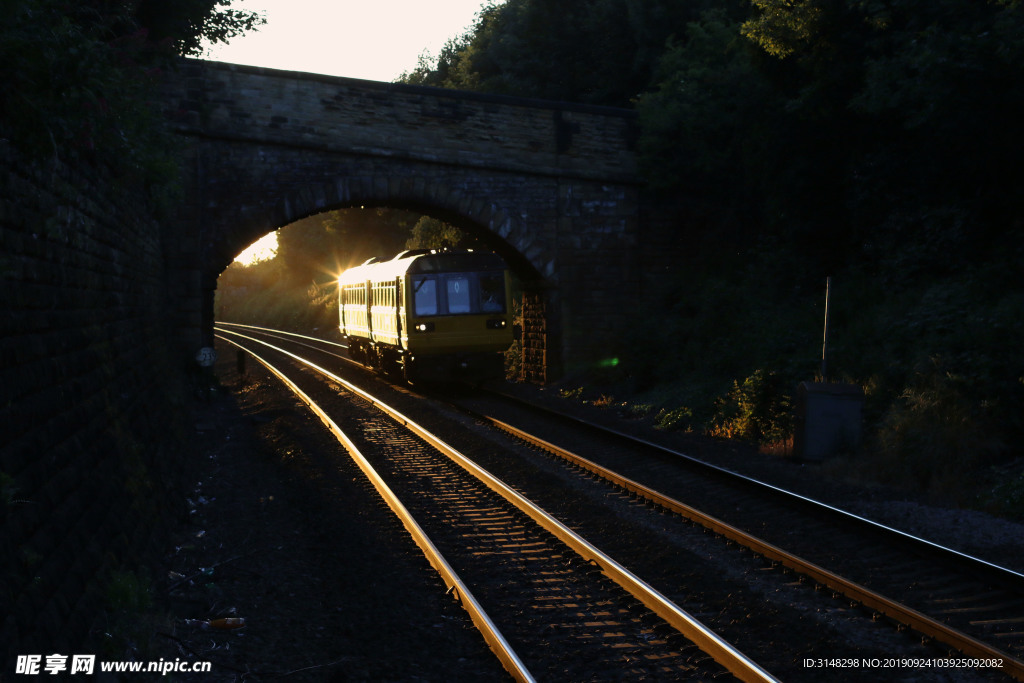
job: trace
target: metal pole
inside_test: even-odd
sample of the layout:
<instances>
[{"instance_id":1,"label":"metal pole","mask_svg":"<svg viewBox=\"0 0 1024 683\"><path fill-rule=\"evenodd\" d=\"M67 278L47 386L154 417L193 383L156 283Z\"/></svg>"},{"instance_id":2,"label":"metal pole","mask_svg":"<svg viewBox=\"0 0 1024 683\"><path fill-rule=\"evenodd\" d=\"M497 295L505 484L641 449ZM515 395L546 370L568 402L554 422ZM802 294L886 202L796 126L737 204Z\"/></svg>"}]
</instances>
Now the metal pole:
<instances>
[{"instance_id":1,"label":"metal pole","mask_svg":"<svg viewBox=\"0 0 1024 683\"><path fill-rule=\"evenodd\" d=\"M829 327L829 307L830 285L831 278L827 276L826 281L825 321L824 327L822 356L821 369L821 378L823 382L827 381L827 358Z\"/></svg>"}]
</instances>

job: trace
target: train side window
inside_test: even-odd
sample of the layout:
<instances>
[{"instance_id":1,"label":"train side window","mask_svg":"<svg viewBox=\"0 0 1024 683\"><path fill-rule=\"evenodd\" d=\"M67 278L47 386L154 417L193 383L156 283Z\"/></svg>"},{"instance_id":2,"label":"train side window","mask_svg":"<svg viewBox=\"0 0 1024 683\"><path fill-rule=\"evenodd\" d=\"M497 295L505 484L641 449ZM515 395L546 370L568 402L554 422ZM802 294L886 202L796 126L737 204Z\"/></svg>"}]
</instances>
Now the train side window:
<instances>
[{"instance_id":1,"label":"train side window","mask_svg":"<svg viewBox=\"0 0 1024 683\"><path fill-rule=\"evenodd\" d=\"M438 310L436 280L431 277L422 277L415 279L413 283L415 312L417 316L428 316L437 315Z\"/></svg>"},{"instance_id":2,"label":"train side window","mask_svg":"<svg viewBox=\"0 0 1024 683\"><path fill-rule=\"evenodd\" d=\"M505 305L504 278L503 274L481 274L479 277L481 311L488 313L505 313Z\"/></svg>"},{"instance_id":3,"label":"train side window","mask_svg":"<svg viewBox=\"0 0 1024 683\"><path fill-rule=\"evenodd\" d=\"M448 314L456 314L469 313L471 309L470 284L468 277L449 277L447 280L446 294L447 292Z\"/></svg>"}]
</instances>

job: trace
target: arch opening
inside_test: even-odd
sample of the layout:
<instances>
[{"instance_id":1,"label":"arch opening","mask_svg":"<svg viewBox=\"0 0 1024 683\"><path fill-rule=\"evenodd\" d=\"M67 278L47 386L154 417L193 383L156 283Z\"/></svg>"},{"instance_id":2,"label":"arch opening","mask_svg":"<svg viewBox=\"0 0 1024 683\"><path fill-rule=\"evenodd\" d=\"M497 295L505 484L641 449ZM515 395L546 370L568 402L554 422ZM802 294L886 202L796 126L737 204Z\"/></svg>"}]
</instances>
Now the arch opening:
<instances>
[{"instance_id":1,"label":"arch opening","mask_svg":"<svg viewBox=\"0 0 1024 683\"><path fill-rule=\"evenodd\" d=\"M549 373L546 367L525 367L523 360L528 357L547 362L547 353L523 353L524 337L533 347L546 345L545 301L549 287L530 261L502 237L459 213L412 202L392 202L338 207L316 212L263 235L277 236L277 251L270 257L246 263L233 260L219 269L211 320L251 324L333 336L338 334L338 301L337 280L340 273L371 258L387 261L406 249L443 249L493 251L502 257L513 275L513 324L516 331L515 340L506 352L506 378L544 383ZM542 333L524 333L524 301L530 312L529 319ZM240 247L236 246L221 250L228 254ZM239 229L238 234L251 234Z\"/></svg>"}]
</instances>

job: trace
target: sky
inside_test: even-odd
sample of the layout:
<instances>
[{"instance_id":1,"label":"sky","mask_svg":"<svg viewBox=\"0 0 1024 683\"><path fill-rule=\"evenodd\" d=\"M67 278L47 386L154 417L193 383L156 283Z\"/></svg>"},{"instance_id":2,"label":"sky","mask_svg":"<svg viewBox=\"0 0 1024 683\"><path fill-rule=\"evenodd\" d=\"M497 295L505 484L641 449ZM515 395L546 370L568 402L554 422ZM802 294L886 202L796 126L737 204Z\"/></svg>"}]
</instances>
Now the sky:
<instances>
[{"instance_id":1,"label":"sky","mask_svg":"<svg viewBox=\"0 0 1024 683\"><path fill-rule=\"evenodd\" d=\"M225 45L209 46L204 58L220 61L381 81L393 81L404 72L415 69L420 54L425 50L436 57L447 40L460 36L474 24L476 15L486 0L243 0L233 0L232 9L263 12L268 22L256 32L252 32Z\"/></svg>"},{"instance_id":2,"label":"sky","mask_svg":"<svg viewBox=\"0 0 1024 683\"><path fill-rule=\"evenodd\" d=\"M477 13L486 0L313 0L233 0L231 7L238 10L262 12L268 22L258 30L234 39L229 44L207 45L203 59L380 81L394 81L403 73L414 69L424 50L435 58L448 40L460 36L474 24ZM271 233L240 254L236 260L247 263L272 257L277 244L276 233Z\"/></svg>"}]
</instances>

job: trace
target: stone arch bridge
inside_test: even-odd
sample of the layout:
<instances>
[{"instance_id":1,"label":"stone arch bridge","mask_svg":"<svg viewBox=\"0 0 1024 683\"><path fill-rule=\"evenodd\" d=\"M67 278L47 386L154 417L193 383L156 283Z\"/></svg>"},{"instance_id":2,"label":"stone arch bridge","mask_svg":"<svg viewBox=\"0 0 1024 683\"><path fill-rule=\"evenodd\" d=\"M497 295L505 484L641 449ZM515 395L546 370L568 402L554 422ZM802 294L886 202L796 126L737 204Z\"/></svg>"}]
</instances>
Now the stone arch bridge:
<instances>
[{"instance_id":1,"label":"stone arch bridge","mask_svg":"<svg viewBox=\"0 0 1024 683\"><path fill-rule=\"evenodd\" d=\"M166 231L165 246L181 338L191 352L212 342L213 298L217 277L243 248L264 234L321 211L354 206L384 206L413 209L446 220L483 239L506 258L524 283L524 361L528 380L542 383L615 354L640 290L639 236L640 186L633 149L636 133L635 114L625 110L350 79L202 61L188 61L167 80L164 101L185 162L184 203Z\"/></svg>"}]
</instances>

